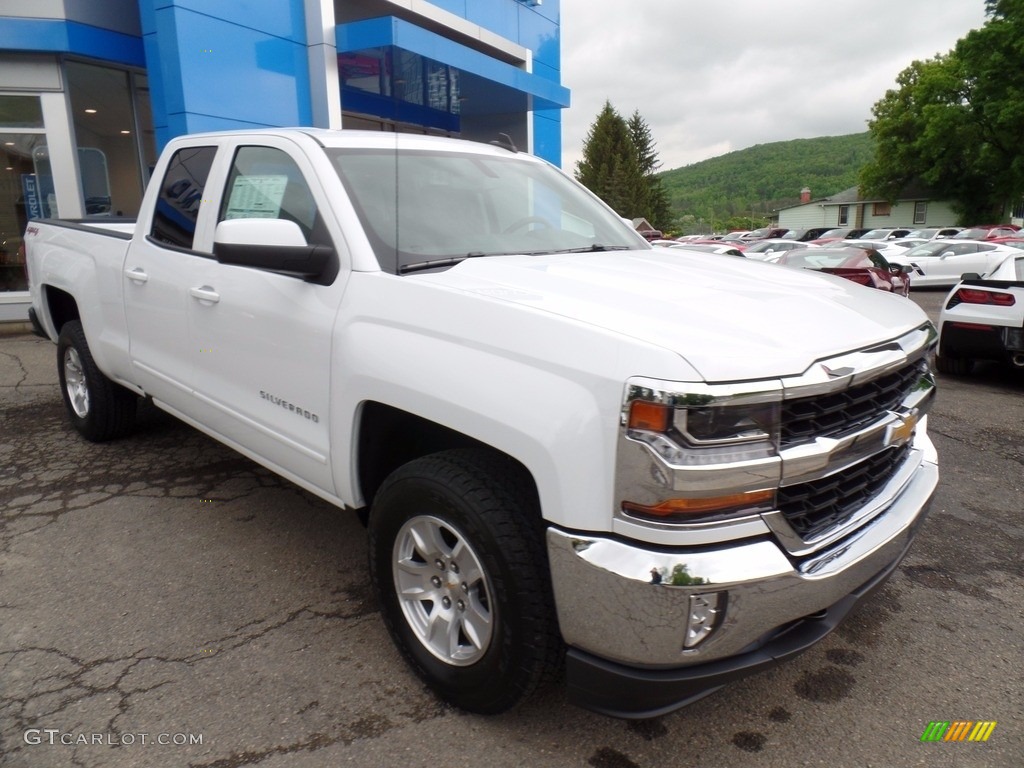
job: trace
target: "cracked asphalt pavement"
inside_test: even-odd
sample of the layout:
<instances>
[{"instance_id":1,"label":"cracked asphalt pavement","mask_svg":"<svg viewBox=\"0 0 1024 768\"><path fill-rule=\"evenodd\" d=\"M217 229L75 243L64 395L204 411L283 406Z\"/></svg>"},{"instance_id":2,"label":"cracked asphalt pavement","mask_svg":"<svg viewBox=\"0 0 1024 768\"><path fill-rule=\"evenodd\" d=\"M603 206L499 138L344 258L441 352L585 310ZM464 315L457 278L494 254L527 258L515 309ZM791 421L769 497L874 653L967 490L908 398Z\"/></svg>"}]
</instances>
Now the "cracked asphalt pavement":
<instances>
[{"instance_id":1,"label":"cracked asphalt pavement","mask_svg":"<svg viewBox=\"0 0 1024 768\"><path fill-rule=\"evenodd\" d=\"M31 335L0 336L0 765L20 768L154 766L208 768L338 766L499 766L631 768L674 766L973 766L1017 768L1024 764L1024 523L1024 373L984 364L971 378L943 377L929 426L940 453L942 480L929 518L910 554L886 587L825 642L790 663L739 682L678 713L637 724L612 720L568 706L560 686L551 688L516 711L490 718L467 715L440 704L409 672L386 636L367 578L365 532L356 518L325 503L152 407L143 407L131 438L97 446L79 438L67 421L57 385L55 346ZM921 743L921 732L934 720L997 721L986 743ZM935 317L943 293L925 292L913 297Z\"/></svg>"}]
</instances>

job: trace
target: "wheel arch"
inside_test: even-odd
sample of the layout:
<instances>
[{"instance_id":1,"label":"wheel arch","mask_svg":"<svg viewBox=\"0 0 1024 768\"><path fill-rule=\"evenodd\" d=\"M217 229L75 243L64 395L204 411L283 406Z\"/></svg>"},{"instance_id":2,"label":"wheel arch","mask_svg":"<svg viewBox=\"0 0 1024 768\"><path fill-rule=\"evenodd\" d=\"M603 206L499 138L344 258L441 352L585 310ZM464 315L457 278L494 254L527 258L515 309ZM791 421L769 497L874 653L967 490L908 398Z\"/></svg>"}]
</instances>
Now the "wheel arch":
<instances>
[{"instance_id":1,"label":"wheel arch","mask_svg":"<svg viewBox=\"0 0 1024 768\"><path fill-rule=\"evenodd\" d=\"M75 320L82 320L77 301L73 295L61 289L51 285L43 285L43 295L45 303L45 317L48 319L53 341L58 337L62 328L67 322Z\"/></svg>"},{"instance_id":2,"label":"wheel arch","mask_svg":"<svg viewBox=\"0 0 1024 768\"><path fill-rule=\"evenodd\" d=\"M534 493L539 496L537 481L526 465L516 457L467 434L402 409L376 401L363 402L357 421L356 460L355 472L359 494L368 508L385 479L397 468L417 458L455 448L477 448L504 456L520 468L529 481Z\"/></svg>"}]
</instances>

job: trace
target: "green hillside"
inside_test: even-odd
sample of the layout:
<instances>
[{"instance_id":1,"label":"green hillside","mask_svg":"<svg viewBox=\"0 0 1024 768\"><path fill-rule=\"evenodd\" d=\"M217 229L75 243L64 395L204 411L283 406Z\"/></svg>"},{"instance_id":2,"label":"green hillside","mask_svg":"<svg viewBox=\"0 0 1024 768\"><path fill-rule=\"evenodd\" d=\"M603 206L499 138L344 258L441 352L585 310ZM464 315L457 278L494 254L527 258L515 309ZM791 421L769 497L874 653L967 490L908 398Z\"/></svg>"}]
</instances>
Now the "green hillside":
<instances>
[{"instance_id":1,"label":"green hillside","mask_svg":"<svg viewBox=\"0 0 1024 768\"><path fill-rule=\"evenodd\" d=\"M825 197L855 185L860 168L872 158L873 145L868 132L851 135L802 139L758 145L659 174L683 231L722 229L728 219L742 218L761 226L776 209L798 203L801 189L809 186L814 198Z\"/></svg>"}]
</instances>

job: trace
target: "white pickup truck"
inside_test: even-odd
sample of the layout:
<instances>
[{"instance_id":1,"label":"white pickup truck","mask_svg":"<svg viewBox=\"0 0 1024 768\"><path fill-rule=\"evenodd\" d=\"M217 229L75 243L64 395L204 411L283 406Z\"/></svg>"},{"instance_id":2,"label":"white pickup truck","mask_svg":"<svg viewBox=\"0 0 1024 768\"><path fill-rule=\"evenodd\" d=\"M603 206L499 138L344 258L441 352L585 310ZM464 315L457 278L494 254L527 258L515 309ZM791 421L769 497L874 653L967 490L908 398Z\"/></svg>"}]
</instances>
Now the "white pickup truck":
<instances>
[{"instance_id":1,"label":"white pickup truck","mask_svg":"<svg viewBox=\"0 0 1024 768\"><path fill-rule=\"evenodd\" d=\"M650 247L593 195L551 165L508 147L400 134L284 129L181 137L166 146L135 222L36 220L27 229L33 323L57 345L58 372L70 419L84 438L97 441L124 436L140 396L335 505L360 511L367 517L370 567L388 630L414 669L444 699L472 712L497 713L517 703L565 666L570 701L616 717L650 717L681 707L737 678L791 657L820 640L895 569L910 545L938 481L937 459L925 429L935 386L928 362L936 332L914 303L842 280L730 257Z\"/></svg>"}]
</instances>

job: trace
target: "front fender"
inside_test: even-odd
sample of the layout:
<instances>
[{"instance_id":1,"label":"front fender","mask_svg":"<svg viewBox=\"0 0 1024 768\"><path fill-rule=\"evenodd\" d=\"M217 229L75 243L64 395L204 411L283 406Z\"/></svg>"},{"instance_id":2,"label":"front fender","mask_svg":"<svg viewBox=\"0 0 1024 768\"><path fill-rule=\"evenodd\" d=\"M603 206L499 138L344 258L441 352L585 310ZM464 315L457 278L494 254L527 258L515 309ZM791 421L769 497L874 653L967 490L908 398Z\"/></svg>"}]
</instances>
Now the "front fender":
<instances>
[{"instance_id":1,"label":"front fender","mask_svg":"<svg viewBox=\"0 0 1024 768\"><path fill-rule=\"evenodd\" d=\"M405 411L468 436L515 458L530 471L536 483L545 520L567 527L588 530L608 530L613 507L615 453L624 382L641 369L693 374L678 356L601 329L517 305L392 276L354 276L335 335L332 392L332 445L336 447L335 481L342 499L356 507L364 504L356 472L357 419L361 404L371 400Z\"/></svg>"}]
</instances>

